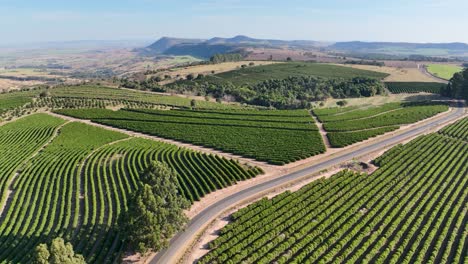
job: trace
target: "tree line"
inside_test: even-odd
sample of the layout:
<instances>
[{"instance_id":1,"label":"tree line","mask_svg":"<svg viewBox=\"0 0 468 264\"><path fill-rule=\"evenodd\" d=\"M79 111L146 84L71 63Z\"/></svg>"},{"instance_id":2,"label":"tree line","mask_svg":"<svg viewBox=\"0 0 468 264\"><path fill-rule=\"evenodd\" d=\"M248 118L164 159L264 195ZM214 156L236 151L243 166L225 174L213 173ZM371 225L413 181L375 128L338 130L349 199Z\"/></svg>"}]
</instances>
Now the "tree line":
<instances>
[{"instance_id":1,"label":"tree line","mask_svg":"<svg viewBox=\"0 0 468 264\"><path fill-rule=\"evenodd\" d=\"M442 89L442 95L458 99L461 99L468 100L468 69L466 69L461 72L455 74L446 87Z\"/></svg>"}]
</instances>

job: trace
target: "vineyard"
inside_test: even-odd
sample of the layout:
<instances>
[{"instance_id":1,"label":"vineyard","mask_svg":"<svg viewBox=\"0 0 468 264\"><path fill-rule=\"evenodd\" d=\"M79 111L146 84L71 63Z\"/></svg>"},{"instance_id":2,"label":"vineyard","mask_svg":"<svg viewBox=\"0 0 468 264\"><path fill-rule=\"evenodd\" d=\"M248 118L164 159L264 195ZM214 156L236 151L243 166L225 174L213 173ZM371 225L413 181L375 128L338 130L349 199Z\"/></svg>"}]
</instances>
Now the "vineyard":
<instances>
[{"instance_id":1,"label":"vineyard","mask_svg":"<svg viewBox=\"0 0 468 264\"><path fill-rule=\"evenodd\" d=\"M260 169L241 164L236 161L212 155L208 155L160 142L137 138L131 138L126 135L75 122L64 124L55 136L54 133L64 122L60 119L41 114L36 114L0 127L1 140L0 145L2 152L0 164L8 164L11 168L1 174L3 193L6 188L5 182L9 181L14 173L19 171L12 187L14 191L1 218L0 231L0 259L7 262L20 263L30 263L31 254L36 245L60 236L71 242L77 251L85 256L88 262L101 263L111 263L119 256L122 249L122 242L116 229L116 222L121 212L127 209L127 200L138 184L140 171L144 169L150 161L157 160L165 162L178 172L180 190L191 202L196 201L208 193L263 173ZM3 149L11 149L17 155L3 155ZM31 155L50 140L51 140L36 156Z\"/></svg>"},{"instance_id":2,"label":"vineyard","mask_svg":"<svg viewBox=\"0 0 468 264\"><path fill-rule=\"evenodd\" d=\"M194 144L227 152L258 160L280 165L292 162L325 152L325 147L314 121L306 110L298 110L284 111L276 110L270 111L252 110L230 111L199 111L177 110L166 111L154 110L127 110L113 111L101 109L90 109L72 110L67 109L56 111L57 113L84 119L88 119L94 122L115 127Z\"/></svg>"},{"instance_id":3,"label":"vineyard","mask_svg":"<svg viewBox=\"0 0 468 264\"><path fill-rule=\"evenodd\" d=\"M444 135L445 135L459 139L466 141L468 141L468 118L465 118L450 126L446 127L439 132Z\"/></svg>"},{"instance_id":4,"label":"vineyard","mask_svg":"<svg viewBox=\"0 0 468 264\"><path fill-rule=\"evenodd\" d=\"M429 83L425 82L387 82L385 83L390 92L395 94L406 93L416 93L423 92L430 93L439 94L441 93L441 89L445 87L446 85L447 84L433 82Z\"/></svg>"},{"instance_id":5,"label":"vineyard","mask_svg":"<svg viewBox=\"0 0 468 264\"><path fill-rule=\"evenodd\" d=\"M362 109L354 107L344 108L338 110L328 109L317 109L313 111L320 121L324 123L324 127L331 144L334 147L341 147L349 145L398 129L400 125L409 124L417 122L448 110L448 105L440 103L419 102L417 103L392 103L377 107L371 107Z\"/></svg>"},{"instance_id":6,"label":"vineyard","mask_svg":"<svg viewBox=\"0 0 468 264\"><path fill-rule=\"evenodd\" d=\"M231 216L232 222L220 230L218 238L209 244L210 252L200 259L199 263L418 263L468 263L468 216L467 212L468 190L468 145L462 141L437 134L430 134L416 139L405 145L400 145L387 152L374 162L381 167L371 175L362 174L350 171L343 171L327 179L317 180L295 192L286 192L271 199L263 199L238 211Z\"/></svg>"}]
</instances>

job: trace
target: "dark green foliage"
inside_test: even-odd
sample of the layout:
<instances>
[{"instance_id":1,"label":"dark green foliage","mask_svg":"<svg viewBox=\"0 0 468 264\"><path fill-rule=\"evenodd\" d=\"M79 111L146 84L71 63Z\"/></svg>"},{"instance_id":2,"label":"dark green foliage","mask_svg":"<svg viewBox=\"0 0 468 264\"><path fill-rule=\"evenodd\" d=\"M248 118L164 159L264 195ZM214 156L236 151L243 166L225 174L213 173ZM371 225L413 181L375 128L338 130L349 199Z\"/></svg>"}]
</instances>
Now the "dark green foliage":
<instances>
[{"instance_id":1,"label":"dark green foliage","mask_svg":"<svg viewBox=\"0 0 468 264\"><path fill-rule=\"evenodd\" d=\"M82 255L75 254L73 247L71 243L65 243L62 238L54 238L51 243L50 248L45 244L39 244L35 249L34 260L33 262L37 264L84 264L86 263Z\"/></svg>"},{"instance_id":2,"label":"dark green foliage","mask_svg":"<svg viewBox=\"0 0 468 264\"><path fill-rule=\"evenodd\" d=\"M466 175L468 168L468 145L456 140L432 133L412 141L404 146L398 146L386 155L386 160L381 162L381 167L371 175L347 171L343 171L329 178L323 178L315 181L295 192L285 192L275 197L258 201L232 214L230 223L219 231L219 237L209 244L210 252L201 258L198 263L369 263L467 263L467 223L466 206L468 179Z\"/></svg>"},{"instance_id":3,"label":"dark green foliage","mask_svg":"<svg viewBox=\"0 0 468 264\"><path fill-rule=\"evenodd\" d=\"M59 110L58 113L91 120L103 124L172 139L216 149L275 164L284 164L325 152L325 147L317 128L308 112L304 110L274 111L261 110L241 111L166 111L148 110L116 111L92 109L93 110Z\"/></svg>"},{"instance_id":4,"label":"dark green foliage","mask_svg":"<svg viewBox=\"0 0 468 264\"><path fill-rule=\"evenodd\" d=\"M243 86L236 86L230 83L224 84L213 84L209 82L199 83L177 86L172 86L180 92L189 88L193 92L212 95L217 98L221 98L225 96L232 96L239 102L268 107L273 107L281 109L302 108L308 108L311 101L318 101L330 98L368 97L384 93L384 88L380 81L376 79L363 77L357 77L349 79L327 79L316 77L296 76L283 79L275 79L263 81L255 84L251 84Z\"/></svg>"},{"instance_id":5,"label":"dark green foliage","mask_svg":"<svg viewBox=\"0 0 468 264\"><path fill-rule=\"evenodd\" d=\"M359 65L363 65L380 66L385 66L385 63L383 62L378 61L374 60L371 61L367 60L348 60L344 62L346 63L344 64Z\"/></svg>"},{"instance_id":6,"label":"dark green foliage","mask_svg":"<svg viewBox=\"0 0 468 264\"><path fill-rule=\"evenodd\" d=\"M190 206L190 202L180 195L178 189L178 176L167 164L153 161L140 177L140 186L137 191L133 194L129 201L128 211L124 213L120 222L120 229L130 248L144 254L149 249L157 251L167 246L169 239L184 226L188 219L182 211Z\"/></svg>"},{"instance_id":7,"label":"dark green foliage","mask_svg":"<svg viewBox=\"0 0 468 264\"><path fill-rule=\"evenodd\" d=\"M243 59L243 55L239 53L228 53L224 54L216 54L210 58L210 61L215 64L226 62L240 61Z\"/></svg>"},{"instance_id":8,"label":"dark green foliage","mask_svg":"<svg viewBox=\"0 0 468 264\"><path fill-rule=\"evenodd\" d=\"M430 82L387 82L385 83L390 92L395 94L404 93L414 93L425 92L429 93L440 94L442 90L443 89L444 89L446 85L442 83Z\"/></svg>"},{"instance_id":9,"label":"dark green foliage","mask_svg":"<svg viewBox=\"0 0 468 264\"><path fill-rule=\"evenodd\" d=\"M462 99L468 101L468 68L461 71L463 72L455 73L455 74L445 89L443 89L442 94L453 98Z\"/></svg>"}]
</instances>

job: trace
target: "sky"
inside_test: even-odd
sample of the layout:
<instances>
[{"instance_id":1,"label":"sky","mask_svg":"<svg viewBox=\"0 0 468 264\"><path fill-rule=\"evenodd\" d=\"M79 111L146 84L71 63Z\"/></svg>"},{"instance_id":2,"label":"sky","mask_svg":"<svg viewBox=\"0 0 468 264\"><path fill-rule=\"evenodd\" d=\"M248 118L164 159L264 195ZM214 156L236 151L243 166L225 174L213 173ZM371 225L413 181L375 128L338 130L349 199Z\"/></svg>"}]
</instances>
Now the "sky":
<instances>
[{"instance_id":1,"label":"sky","mask_svg":"<svg viewBox=\"0 0 468 264\"><path fill-rule=\"evenodd\" d=\"M237 35L246 35L258 38L281 39L289 40L350 41L354 40L369 41L442 42L468 42L468 34L466 30L468 23L468 0L462 0L280 0L111 0L0 0L0 44L85 40L117 40L138 39L153 40L163 36L197 38L230 37Z\"/></svg>"}]
</instances>

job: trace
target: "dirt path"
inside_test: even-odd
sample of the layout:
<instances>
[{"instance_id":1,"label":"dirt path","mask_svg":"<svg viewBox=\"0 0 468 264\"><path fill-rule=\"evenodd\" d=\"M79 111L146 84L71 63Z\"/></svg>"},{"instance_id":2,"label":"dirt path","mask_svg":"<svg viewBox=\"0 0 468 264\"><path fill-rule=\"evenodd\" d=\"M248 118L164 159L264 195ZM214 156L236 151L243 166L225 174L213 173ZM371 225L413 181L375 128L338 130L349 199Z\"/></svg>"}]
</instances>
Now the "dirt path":
<instances>
[{"instance_id":1,"label":"dirt path","mask_svg":"<svg viewBox=\"0 0 468 264\"><path fill-rule=\"evenodd\" d=\"M331 144L327 136L327 133L325 129L324 130L324 126L312 112L309 112L313 119L314 119L315 123L319 130L319 132L322 137L324 143L326 147L326 149L328 149L332 148Z\"/></svg>"},{"instance_id":2,"label":"dirt path","mask_svg":"<svg viewBox=\"0 0 468 264\"><path fill-rule=\"evenodd\" d=\"M8 185L7 192L7 198L0 208L0 218L2 221L5 216L4 217L3 213L8 211L9 206L10 207L15 190L14 191L13 186L14 184L21 172L20 173L20 168L21 168L35 157L43 150L59 135L59 131L60 131L62 127L71 122L69 121L68 121L57 127L51 137L45 144L40 147L28 158L23 162L16 168L16 172L7 184Z\"/></svg>"},{"instance_id":3,"label":"dirt path","mask_svg":"<svg viewBox=\"0 0 468 264\"><path fill-rule=\"evenodd\" d=\"M418 64L417 66L420 72L427 76L431 78L436 82L438 82L447 84L450 83L446 80L438 77L432 74L427 70L427 66L423 64Z\"/></svg>"}]
</instances>

